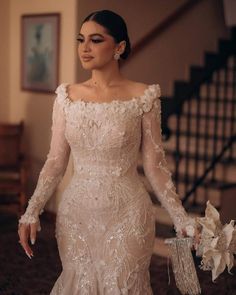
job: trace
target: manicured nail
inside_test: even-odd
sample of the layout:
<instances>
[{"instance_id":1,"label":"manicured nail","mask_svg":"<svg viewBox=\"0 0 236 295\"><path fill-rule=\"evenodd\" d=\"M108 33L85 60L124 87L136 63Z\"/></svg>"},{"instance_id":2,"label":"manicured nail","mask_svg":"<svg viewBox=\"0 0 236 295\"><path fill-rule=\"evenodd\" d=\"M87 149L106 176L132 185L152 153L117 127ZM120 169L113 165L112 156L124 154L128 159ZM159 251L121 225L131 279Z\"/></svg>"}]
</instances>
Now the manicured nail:
<instances>
[{"instance_id":1,"label":"manicured nail","mask_svg":"<svg viewBox=\"0 0 236 295\"><path fill-rule=\"evenodd\" d=\"M31 258L30 254L26 251L25 250L26 255L31 259Z\"/></svg>"},{"instance_id":2,"label":"manicured nail","mask_svg":"<svg viewBox=\"0 0 236 295\"><path fill-rule=\"evenodd\" d=\"M34 245L35 243L35 239L33 237L31 240L31 244Z\"/></svg>"}]
</instances>

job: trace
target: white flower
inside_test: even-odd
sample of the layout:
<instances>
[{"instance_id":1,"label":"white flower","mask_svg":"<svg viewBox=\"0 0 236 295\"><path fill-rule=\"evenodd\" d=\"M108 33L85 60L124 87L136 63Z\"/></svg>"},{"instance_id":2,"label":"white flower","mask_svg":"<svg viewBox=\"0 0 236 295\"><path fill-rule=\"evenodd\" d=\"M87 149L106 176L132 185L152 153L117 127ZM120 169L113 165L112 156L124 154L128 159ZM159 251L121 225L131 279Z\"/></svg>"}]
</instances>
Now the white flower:
<instances>
[{"instance_id":1,"label":"white flower","mask_svg":"<svg viewBox=\"0 0 236 295\"><path fill-rule=\"evenodd\" d=\"M223 226L220 220L220 216L217 210L207 201L207 207L205 213L205 217L197 219L198 223L202 226L201 238L198 250L196 255L202 256L201 267L204 270L212 270L212 280L214 281L224 270L227 265L229 274L233 266L234 260L234 255L236 251L236 245L235 240L236 230L233 219L230 223Z\"/></svg>"}]
</instances>

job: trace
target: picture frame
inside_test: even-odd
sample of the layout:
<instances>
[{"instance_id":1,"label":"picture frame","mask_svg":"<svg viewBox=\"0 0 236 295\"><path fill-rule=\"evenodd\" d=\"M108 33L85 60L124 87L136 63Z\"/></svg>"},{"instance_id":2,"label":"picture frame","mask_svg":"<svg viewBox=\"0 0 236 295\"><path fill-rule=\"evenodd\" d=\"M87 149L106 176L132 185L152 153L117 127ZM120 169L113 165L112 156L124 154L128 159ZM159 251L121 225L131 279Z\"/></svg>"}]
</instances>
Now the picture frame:
<instances>
[{"instance_id":1,"label":"picture frame","mask_svg":"<svg viewBox=\"0 0 236 295\"><path fill-rule=\"evenodd\" d=\"M21 89L36 92L53 93L58 85L59 69L59 54L60 32L60 13L51 13L49 14L36 14L22 15L21 20L21 30L22 34L21 39L22 44L21 45Z\"/></svg>"}]
</instances>

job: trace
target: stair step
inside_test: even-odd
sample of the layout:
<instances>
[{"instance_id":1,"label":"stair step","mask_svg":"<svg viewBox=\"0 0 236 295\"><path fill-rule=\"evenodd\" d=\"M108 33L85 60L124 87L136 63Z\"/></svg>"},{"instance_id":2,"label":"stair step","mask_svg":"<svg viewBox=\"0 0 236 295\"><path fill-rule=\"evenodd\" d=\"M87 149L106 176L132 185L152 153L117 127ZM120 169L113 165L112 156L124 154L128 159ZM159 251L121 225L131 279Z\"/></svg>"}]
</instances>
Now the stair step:
<instances>
[{"instance_id":1,"label":"stair step","mask_svg":"<svg viewBox=\"0 0 236 295\"><path fill-rule=\"evenodd\" d=\"M236 26L232 27L231 26L230 31L231 39L234 40L236 40Z\"/></svg>"},{"instance_id":2,"label":"stair step","mask_svg":"<svg viewBox=\"0 0 236 295\"><path fill-rule=\"evenodd\" d=\"M231 182L222 181L218 180L217 181L215 180L205 179L203 184L202 182L201 186L202 186L206 188L210 188L215 190L219 190L222 187L226 185L232 185L236 182L229 183ZM189 184L193 184L196 180L192 175L187 175ZM186 175L180 174L179 173L178 180L181 182L185 182L186 178Z\"/></svg>"},{"instance_id":3,"label":"stair step","mask_svg":"<svg viewBox=\"0 0 236 295\"><path fill-rule=\"evenodd\" d=\"M190 114L187 113L187 111L185 111L181 113L181 120L186 117L190 116L191 117L191 126L193 121L192 119L198 119L197 123L202 123L202 124L205 128L205 122L202 120L199 119L206 119L210 121L214 121L215 119L215 115L211 114L198 114L193 112ZM225 116L222 109L220 109L221 111L221 115L220 112L217 116L218 125L219 125L219 121L232 121L233 119L233 118L230 113L230 116ZM187 127L187 124L183 124L183 125ZM197 112L196 108L195 111ZM193 108L194 110L194 107Z\"/></svg>"},{"instance_id":4,"label":"stair step","mask_svg":"<svg viewBox=\"0 0 236 295\"><path fill-rule=\"evenodd\" d=\"M202 105L206 104L206 105L210 103L215 101L216 82L218 85L219 89L217 100L220 102L229 102L233 103L234 102L234 98L233 91L234 91L233 86L234 80L233 82L234 76L233 71L228 69L227 74L227 83L225 80L224 71L226 70L221 70L218 78L217 73L217 72L213 73L212 82L211 84L205 84L201 85L200 90L200 95L201 103ZM223 86L227 86L227 91L226 93Z\"/></svg>"},{"instance_id":5,"label":"stair step","mask_svg":"<svg viewBox=\"0 0 236 295\"><path fill-rule=\"evenodd\" d=\"M209 124L208 128L210 129L211 133L207 134L207 137L206 134L198 133L194 130L179 130L178 133L181 137L189 137L202 139L206 139L206 138L210 140L210 139L214 139L214 135L215 137L213 126L214 128L214 122L209 122ZM217 138L220 140L226 141L229 140L229 136L226 136L217 134ZM180 142L182 139L183 138L180 138ZM182 119L183 121L184 123L184 119ZM201 127L201 125L198 126ZM176 132L175 130L174 132Z\"/></svg>"},{"instance_id":6,"label":"stair step","mask_svg":"<svg viewBox=\"0 0 236 295\"><path fill-rule=\"evenodd\" d=\"M208 200L215 206L220 206L221 191L219 190L217 186L212 186L208 184L204 185L200 185L197 189L198 194L196 202L200 204L204 204L206 203L205 194L205 190L207 187ZM148 180L144 175L140 175L140 178L149 194L152 201L155 205L160 205L158 198L152 188ZM185 196L185 183L183 182L178 184L178 194L181 199ZM193 184L191 182L187 191L189 191Z\"/></svg>"},{"instance_id":7,"label":"stair step","mask_svg":"<svg viewBox=\"0 0 236 295\"><path fill-rule=\"evenodd\" d=\"M198 150L198 153L194 153L190 151L179 151L178 153L178 157L180 160L181 162L181 159L186 160L184 159L194 160L194 163L197 159L198 161L211 162L213 159L213 157L208 155L206 155L199 153L202 151ZM223 166L228 165L226 166L230 168L230 167L235 165L236 163L236 157L235 159L231 158L224 158L217 164ZM171 160L171 155L174 160L175 157L175 152L174 150L169 148L165 148L165 153Z\"/></svg>"},{"instance_id":8,"label":"stair step","mask_svg":"<svg viewBox=\"0 0 236 295\"><path fill-rule=\"evenodd\" d=\"M207 70L210 70L218 68L220 64L219 55L218 53L208 52L209 51L205 52L204 62L205 66L206 71Z\"/></svg>"},{"instance_id":9,"label":"stair step","mask_svg":"<svg viewBox=\"0 0 236 295\"><path fill-rule=\"evenodd\" d=\"M173 95L177 101L181 104L181 102L185 101L186 97L187 99L193 91L193 86L188 82L176 80L174 83L174 95Z\"/></svg>"},{"instance_id":10,"label":"stair step","mask_svg":"<svg viewBox=\"0 0 236 295\"><path fill-rule=\"evenodd\" d=\"M208 157L209 158L205 160L203 156L199 155L196 163L196 155L192 154L186 154L180 154L179 167L179 180L184 182L186 177L185 174L186 169L186 165L188 165L188 175L189 183L192 183L204 173L206 166L206 161L208 162L208 167L212 158ZM229 163L228 161L224 162L222 160L222 163L218 163L216 168L214 178L215 176L215 181L211 183L209 180L212 174L211 173L207 176L206 180L208 181L207 187L212 186L216 186L215 182L217 182L219 187L228 184L232 184L236 182L235 166L235 160ZM172 174L173 179L174 177L175 165L175 161L173 151L168 151L167 149L166 154L167 165ZM138 172L140 176L145 174L141 162L138 168ZM196 173L196 168L197 168L197 176ZM195 165L199 165L197 167ZM188 159L188 164L187 162Z\"/></svg>"},{"instance_id":11,"label":"stair step","mask_svg":"<svg viewBox=\"0 0 236 295\"><path fill-rule=\"evenodd\" d=\"M229 174L232 178L234 177L231 182L229 181L219 181L218 183L214 181L210 181L206 179L203 184L199 185L196 192L197 196L196 202L199 204L205 204L208 199L209 200L210 200L213 205L216 206L220 206L221 202L220 203L221 197L221 192L220 188L225 186L226 185L232 185L236 184L235 173L229 173ZM139 174L139 176L144 185L148 192L153 203L156 204L160 204L158 198L154 192L152 187L147 178L144 174ZM185 196L186 190L185 180L186 181L184 174L180 174L179 176L178 189L178 195L179 195L181 199ZM195 179L190 175L189 174L188 180L189 186L188 184L187 191L189 191L192 187ZM174 176L172 176L172 179L175 184L175 180ZM192 197L196 194L193 194L190 198L190 203L192 198ZM206 200L205 195L206 197L206 188L207 190L207 200ZM232 168L232 172L236 169L234 168L236 167Z\"/></svg>"},{"instance_id":12,"label":"stair step","mask_svg":"<svg viewBox=\"0 0 236 295\"><path fill-rule=\"evenodd\" d=\"M199 83L205 79L205 74L206 76L205 69L201 66L197 66L195 65L190 67L190 83L194 84Z\"/></svg>"},{"instance_id":13,"label":"stair step","mask_svg":"<svg viewBox=\"0 0 236 295\"><path fill-rule=\"evenodd\" d=\"M220 55L226 56L224 55L228 56L230 54L234 52L235 48L234 48L232 40L230 40L220 39L218 43L218 51L222 54Z\"/></svg>"}]
</instances>

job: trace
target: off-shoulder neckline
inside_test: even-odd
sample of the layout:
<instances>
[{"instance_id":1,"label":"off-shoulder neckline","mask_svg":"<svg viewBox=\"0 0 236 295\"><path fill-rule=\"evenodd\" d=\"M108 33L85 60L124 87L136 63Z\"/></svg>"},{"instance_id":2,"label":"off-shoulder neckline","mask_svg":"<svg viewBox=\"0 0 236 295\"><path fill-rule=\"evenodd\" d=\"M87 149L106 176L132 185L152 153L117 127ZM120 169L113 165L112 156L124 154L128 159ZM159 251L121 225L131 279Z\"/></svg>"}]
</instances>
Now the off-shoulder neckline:
<instances>
[{"instance_id":1,"label":"off-shoulder neckline","mask_svg":"<svg viewBox=\"0 0 236 295\"><path fill-rule=\"evenodd\" d=\"M69 83L63 83L62 82L61 87L63 87L63 91L65 96L65 98L70 104L74 105L78 104L89 105L103 105L122 104L131 103L129 102L137 101L147 96L149 92L155 91L155 89L160 89L160 85L158 83L154 84L149 84L141 95L137 96L133 96L128 99L115 98L110 101L88 101L82 98L74 100L70 99L67 92L67 85L68 87Z\"/></svg>"}]
</instances>

